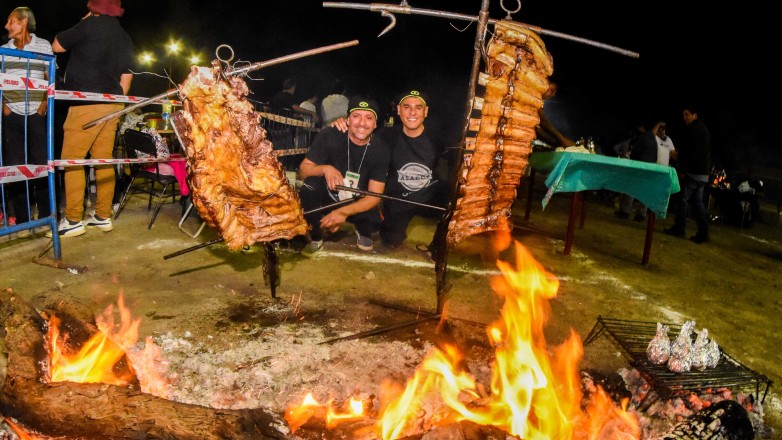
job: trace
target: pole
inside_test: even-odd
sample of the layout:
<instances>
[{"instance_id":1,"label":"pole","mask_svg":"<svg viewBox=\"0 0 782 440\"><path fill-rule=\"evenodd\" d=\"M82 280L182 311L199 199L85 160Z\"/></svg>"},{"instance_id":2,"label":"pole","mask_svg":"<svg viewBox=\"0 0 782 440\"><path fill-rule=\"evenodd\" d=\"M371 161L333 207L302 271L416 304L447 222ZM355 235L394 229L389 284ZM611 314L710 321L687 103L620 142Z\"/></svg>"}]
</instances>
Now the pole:
<instances>
[{"instance_id":1,"label":"pole","mask_svg":"<svg viewBox=\"0 0 782 440\"><path fill-rule=\"evenodd\" d=\"M447 209L442 207L426 204L386 195L384 194L348 187L341 185L335 185L335 189L347 191L366 196L373 196L386 199L402 202L427 208L443 211L447 211Z\"/></svg>"},{"instance_id":2,"label":"pole","mask_svg":"<svg viewBox=\"0 0 782 440\"><path fill-rule=\"evenodd\" d=\"M390 15L395 13L430 16L434 17L477 22L481 21L480 15L477 17L470 15L437 10L418 8L402 5L376 3L366 4L356 3L324 2L323 6L329 8L338 8L360 10L368 10L374 12L379 12ZM620 54L634 58L640 58L638 53L614 46L599 42L555 31L545 29L525 23L513 21L514 23L540 34L568 40L615 52ZM495 24L501 20L487 18L486 24ZM383 33L387 32L394 25L394 20L392 17L392 25L385 29Z\"/></svg>"},{"instance_id":3,"label":"pole","mask_svg":"<svg viewBox=\"0 0 782 440\"><path fill-rule=\"evenodd\" d=\"M226 75L237 75L246 73L274 65L317 54L357 45L359 40L352 40L346 42L325 46L291 54L261 62L257 62L246 67L225 72ZM151 104L157 101L167 99L179 92L174 89L132 105L121 110L107 115L98 119L85 124L82 128L86 130L98 124L121 116L137 108Z\"/></svg>"}]
</instances>

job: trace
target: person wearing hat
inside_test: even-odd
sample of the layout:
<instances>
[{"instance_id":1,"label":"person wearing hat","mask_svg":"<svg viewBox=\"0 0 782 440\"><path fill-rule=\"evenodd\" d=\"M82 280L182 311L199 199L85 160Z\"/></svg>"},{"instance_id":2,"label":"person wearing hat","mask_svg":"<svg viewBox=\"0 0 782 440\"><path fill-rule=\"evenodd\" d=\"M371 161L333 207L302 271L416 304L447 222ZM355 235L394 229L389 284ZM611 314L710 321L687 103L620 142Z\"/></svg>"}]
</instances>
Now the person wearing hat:
<instances>
[{"instance_id":1,"label":"person wearing hat","mask_svg":"<svg viewBox=\"0 0 782 440\"><path fill-rule=\"evenodd\" d=\"M428 95L419 89L407 89L396 98L397 111L401 124L379 130L377 136L389 145L391 156L389 173L385 194L396 198L445 208L448 202L447 172L443 172L445 159L442 155L444 148L431 137L424 124L429 112ZM393 249L399 247L407 237L407 228L415 215L428 216L436 216L440 214L438 210L391 199L384 199L382 203L383 220L380 229L381 240L385 247ZM338 129L347 130L343 120L334 123Z\"/></svg>"},{"instance_id":2,"label":"person wearing hat","mask_svg":"<svg viewBox=\"0 0 782 440\"><path fill-rule=\"evenodd\" d=\"M360 198L348 191L338 191L335 186L342 185L379 194L383 193L388 172L390 156L387 145L381 140L372 136L377 126L379 109L376 101L360 96L353 96L349 101L346 133L327 126L316 136L299 168L299 177L304 181L299 193L303 210L311 213L304 216L310 226L309 242L302 251L302 255L311 256L322 248L324 232L335 233L346 221L352 223L356 229L358 248L364 251L372 251L374 244L371 236L380 224L379 197L368 195ZM336 206L314 212L310 211L330 205Z\"/></svg>"},{"instance_id":3,"label":"person wearing hat","mask_svg":"<svg viewBox=\"0 0 782 440\"><path fill-rule=\"evenodd\" d=\"M134 46L130 36L121 26L118 19L124 12L120 0L88 0L87 5L89 13L74 26L57 34L52 45L54 53L71 52L66 68L64 89L72 91L90 92L119 95L127 95L133 76L131 72ZM89 154L94 159L108 159L112 158L118 119L113 119L84 130L82 126L109 114L122 110L125 104L87 102L83 105L75 104L70 107L63 127L64 133L62 153L62 159L83 159ZM59 235L65 237L83 235L86 231L83 221L85 189L86 182L83 167L65 167L65 189L66 211L58 226ZM105 232L112 231L112 204L116 179L114 165L95 166L97 196L94 214L88 216L85 226L93 226Z\"/></svg>"}]
</instances>

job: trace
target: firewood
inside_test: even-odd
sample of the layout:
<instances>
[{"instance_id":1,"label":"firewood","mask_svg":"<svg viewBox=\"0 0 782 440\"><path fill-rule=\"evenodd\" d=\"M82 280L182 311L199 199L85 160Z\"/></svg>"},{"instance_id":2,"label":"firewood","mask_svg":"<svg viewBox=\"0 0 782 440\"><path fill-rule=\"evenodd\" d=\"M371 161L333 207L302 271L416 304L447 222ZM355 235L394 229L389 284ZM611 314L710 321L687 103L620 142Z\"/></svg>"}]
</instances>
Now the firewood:
<instances>
[{"instance_id":1,"label":"firewood","mask_svg":"<svg viewBox=\"0 0 782 440\"><path fill-rule=\"evenodd\" d=\"M121 439L285 439L289 430L285 422L279 415L261 408L241 410L224 410L176 402L156 397L131 388L97 383L45 382L44 359L48 357L44 344L45 321L33 307L11 289L0 290L0 323L3 329L2 338L7 354L7 364L0 394L0 413L14 418L25 428L50 436L66 439L86 438Z\"/></svg>"}]
</instances>

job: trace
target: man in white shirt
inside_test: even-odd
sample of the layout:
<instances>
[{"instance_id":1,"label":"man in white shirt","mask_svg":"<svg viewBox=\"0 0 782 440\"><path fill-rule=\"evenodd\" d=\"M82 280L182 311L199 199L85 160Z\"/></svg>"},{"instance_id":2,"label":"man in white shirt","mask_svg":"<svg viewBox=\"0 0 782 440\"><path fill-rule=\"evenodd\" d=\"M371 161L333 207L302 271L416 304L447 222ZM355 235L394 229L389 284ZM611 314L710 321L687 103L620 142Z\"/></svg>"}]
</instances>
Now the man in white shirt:
<instances>
[{"instance_id":1,"label":"man in white shirt","mask_svg":"<svg viewBox=\"0 0 782 440\"><path fill-rule=\"evenodd\" d=\"M658 146L656 163L667 166L670 164L670 159L675 153L675 148L671 138L666 135L666 122L659 121L655 128L655 136Z\"/></svg>"},{"instance_id":2,"label":"man in white shirt","mask_svg":"<svg viewBox=\"0 0 782 440\"><path fill-rule=\"evenodd\" d=\"M46 116L48 101L44 90L8 90L3 92L3 165L47 164L47 145ZM36 29L36 21L32 10L27 7L16 7L9 16L5 28L8 32L9 42L2 47L46 54L53 54L51 43L31 33ZM42 82L48 80L48 65L47 61L11 56L2 56L3 73L31 79L35 82ZM10 198L15 212L17 223L24 223L30 220L27 192L25 188L25 182L16 182L9 185ZM48 217L51 212L49 198L48 181L44 178L36 178L29 183L38 208L38 219ZM19 236L29 236L29 231L23 231Z\"/></svg>"}]
</instances>

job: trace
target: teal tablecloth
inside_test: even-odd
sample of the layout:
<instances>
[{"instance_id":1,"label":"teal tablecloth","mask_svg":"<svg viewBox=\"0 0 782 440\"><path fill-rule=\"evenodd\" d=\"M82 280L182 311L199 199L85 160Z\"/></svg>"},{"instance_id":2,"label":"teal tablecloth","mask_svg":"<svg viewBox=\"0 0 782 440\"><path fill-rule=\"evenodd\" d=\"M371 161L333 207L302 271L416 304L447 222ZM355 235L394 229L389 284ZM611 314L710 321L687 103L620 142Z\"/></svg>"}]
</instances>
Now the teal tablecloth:
<instances>
[{"instance_id":1,"label":"teal tablecloth","mask_svg":"<svg viewBox=\"0 0 782 440\"><path fill-rule=\"evenodd\" d=\"M627 159L592 154L571 152L539 152L530 155L530 166L537 171L550 173L545 182L548 189L542 203L544 208L552 196L558 192L575 192L604 189L629 194L652 211L659 218L666 218L670 195L680 190L676 171L672 167Z\"/></svg>"}]
</instances>

